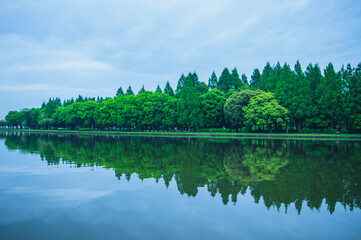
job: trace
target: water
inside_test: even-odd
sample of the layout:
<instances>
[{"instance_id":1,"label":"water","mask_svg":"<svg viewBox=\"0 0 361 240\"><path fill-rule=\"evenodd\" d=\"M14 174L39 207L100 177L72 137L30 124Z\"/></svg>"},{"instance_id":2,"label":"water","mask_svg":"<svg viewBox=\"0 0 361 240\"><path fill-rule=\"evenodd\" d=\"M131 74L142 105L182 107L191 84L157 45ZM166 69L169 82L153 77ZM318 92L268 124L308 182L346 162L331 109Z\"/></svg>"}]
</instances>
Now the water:
<instances>
[{"instance_id":1,"label":"water","mask_svg":"<svg viewBox=\"0 0 361 240\"><path fill-rule=\"evenodd\" d=\"M49 135L0 132L0 239L291 239L359 239L361 232L361 142L347 141L312 141L245 139L205 139L142 137Z\"/></svg>"}]
</instances>

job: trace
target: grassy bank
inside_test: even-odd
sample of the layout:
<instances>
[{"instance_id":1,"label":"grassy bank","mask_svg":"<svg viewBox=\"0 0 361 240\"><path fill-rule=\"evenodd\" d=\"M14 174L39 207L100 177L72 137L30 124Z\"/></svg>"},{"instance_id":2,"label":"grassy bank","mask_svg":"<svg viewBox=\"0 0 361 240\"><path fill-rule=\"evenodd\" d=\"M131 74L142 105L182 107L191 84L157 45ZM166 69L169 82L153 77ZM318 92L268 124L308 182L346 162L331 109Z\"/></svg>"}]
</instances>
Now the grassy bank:
<instances>
[{"instance_id":1,"label":"grassy bank","mask_svg":"<svg viewBox=\"0 0 361 240\"><path fill-rule=\"evenodd\" d=\"M353 140L361 140L361 134L313 134L283 133L242 133L230 132L226 133L220 132L155 132L151 131L143 132L119 131L88 131L66 130L48 130L26 129L0 129L0 131L24 132L33 133L60 134L95 135L114 135L137 136L158 136L181 137L209 137L246 138L259 138L282 139L316 139L320 140L324 139L329 140L333 139L340 140L346 139Z\"/></svg>"}]
</instances>

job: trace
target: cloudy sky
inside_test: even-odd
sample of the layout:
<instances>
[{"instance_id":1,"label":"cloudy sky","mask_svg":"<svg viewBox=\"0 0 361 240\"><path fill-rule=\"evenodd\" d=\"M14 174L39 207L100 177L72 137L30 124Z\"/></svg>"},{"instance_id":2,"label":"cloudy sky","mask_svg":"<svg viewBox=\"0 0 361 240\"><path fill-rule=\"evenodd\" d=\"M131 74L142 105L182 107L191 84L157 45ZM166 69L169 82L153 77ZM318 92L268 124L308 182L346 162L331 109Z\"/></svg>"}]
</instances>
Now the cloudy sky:
<instances>
[{"instance_id":1,"label":"cloudy sky","mask_svg":"<svg viewBox=\"0 0 361 240\"><path fill-rule=\"evenodd\" d=\"M39 0L35 1L21 0L0 0L0 119L4 118L8 111L40 106L42 102L50 97L70 98L80 94L84 96L114 96L117 89L121 85L125 90L130 84L136 93L144 83L146 90L155 90L157 83L163 88L168 80L174 88L181 73L196 71L202 81L207 82L213 70L219 75L224 67L237 68L240 74L245 72L249 78L255 68L263 68L266 63L287 62L292 66L299 59L304 68L309 63L319 63L322 68L331 61L338 71L343 64L351 63L355 67L361 60L361 0L326 1L318 0L263 0L248 1L238 0L192 0L126 0Z\"/></svg>"}]
</instances>

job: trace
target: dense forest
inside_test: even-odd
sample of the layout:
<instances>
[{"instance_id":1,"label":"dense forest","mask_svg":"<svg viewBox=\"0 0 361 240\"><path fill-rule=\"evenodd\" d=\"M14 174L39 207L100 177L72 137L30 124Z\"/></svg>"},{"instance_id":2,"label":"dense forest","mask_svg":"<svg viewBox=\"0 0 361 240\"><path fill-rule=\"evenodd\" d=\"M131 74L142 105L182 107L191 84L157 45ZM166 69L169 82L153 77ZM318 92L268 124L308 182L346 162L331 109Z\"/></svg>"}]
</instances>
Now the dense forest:
<instances>
[{"instance_id":1,"label":"dense forest","mask_svg":"<svg viewBox=\"0 0 361 240\"><path fill-rule=\"evenodd\" d=\"M292 69L286 62L283 66L279 63L273 66L268 62L263 70L255 69L249 80L245 74L239 75L236 67L230 72L226 67L219 77L213 72L207 83L201 82L195 72L180 76L175 91L168 81L163 91L158 84L156 92L146 91L144 85L135 95L130 85L124 92L121 86L117 91L114 98L90 98L81 96L63 101L59 98L51 98L48 102L44 102L40 108L24 109L20 111L10 111L0 125L13 128L60 129L126 130L131 131L160 130L169 131L196 131L203 128L228 128L234 131L251 132L274 132L333 133L337 132L348 133L361 133L361 63L355 68L349 64L336 72L331 62L322 72L318 65L309 64L304 71L298 61Z\"/></svg>"},{"instance_id":2,"label":"dense forest","mask_svg":"<svg viewBox=\"0 0 361 240\"><path fill-rule=\"evenodd\" d=\"M249 191L256 203L263 203L267 208L274 207L278 209L283 205L286 211L290 206L294 206L300 214L302 207L319 210L324 202L329 212L333 213L338 203L351 211L355 208L361 208L360 174L361 166L360 161L361 157L360 144L356 142L308 141L256 139L219 139L211 141L200 139L142 137L89 136L33 134L14 132L0 132L0 140L4 140L8 149L40 155L42 160L52 165L57 165L61 163L72 164L77 167L102 166L109 169L113 169L116 177L122 181L130 181L133 177L141 179L153 178L169 187L171 181L175 181L180 194L184 194L190 197L196 197L200 188L205 187L211 196L221 198L224 204L232 203L236 204L237 198Z\"/></svg>"}]
</instances>

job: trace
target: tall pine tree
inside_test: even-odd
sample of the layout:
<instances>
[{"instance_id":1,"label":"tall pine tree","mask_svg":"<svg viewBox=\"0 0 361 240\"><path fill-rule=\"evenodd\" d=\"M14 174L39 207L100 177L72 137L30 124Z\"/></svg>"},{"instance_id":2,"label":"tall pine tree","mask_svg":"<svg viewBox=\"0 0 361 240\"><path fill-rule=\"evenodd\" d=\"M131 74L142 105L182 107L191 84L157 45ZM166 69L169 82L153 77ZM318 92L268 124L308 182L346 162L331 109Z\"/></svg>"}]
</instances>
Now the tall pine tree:
<instances>
[{"instance_id":1,"label":"tall pine tree","mask_svg":"<svg viewBox=\"0 0 361 240\"><path fill-rule=\"evenodd\" d=\"M220 77L219 76L219 80L218 84L219 90L224 91L222 92L226 93L232 88L233 84L232 77L228 69L229 68L225 68L222 73Z\"/></svg>"},{"instance_id":2,"label":"tall pine tree","mask_svg":"<svg viewBox=\"0 0 361 240\"><path fill-rule=\"evenodd\" d=\"M174 96L174 92L168 80L164 89L164 93L170 95L170 96Z\"/></svg>"},{"instance_id":3,"label":"tall pine tree","mask_svg":"<svg viewBox=\"0 0 361 240\"><path fill-rule=\"evenodd\" d=\"M320 97L319 102L318 102L321 112L326 118L328 125L331 129L335 129L339 117L342 110L341 106L342 100L341 102L342 91L341 74L335 72L333 65L330 62L324 71L324 78L322 78L318 89L318 93Z\"/></svg>"},{"instance_id":4,"label":"tall pine tree","mask_svg":"<svg viewBox=\"0 0 361 240\"><path fill-rule=\"evenodd\" d=\"M216 75L214 71L213 71L211 76L208 81L208 87L209 89L213 89L217 88L218 84L218 80Z\"/></svg>"},{"instance_id":5,"label":"tall pine tree","mask_svg":"<svg viewBox=\"0 0 361 240\"><path fill-rule=\"evenodd\" d=\"M237 89L241 88L242 84L241 80L238 73L237 68L234 68L232 71L231 76L232 80L232 84L231 88L236 89Z\"/></svg>"},{"instance_id":6,"label":"tall pine tree","mask_svg":"<svg viewBox=\"0 0 361 240\"><path fill-rule=\"evenodd\" d=\"M261 75L259 69L256 68L253 72L252 77L251 75L251 80L250 85L251 87L258 88L261 80Z\"/></svg>"}]
</instances>

